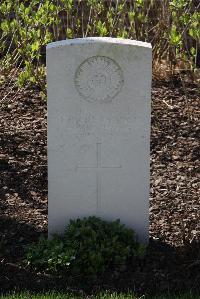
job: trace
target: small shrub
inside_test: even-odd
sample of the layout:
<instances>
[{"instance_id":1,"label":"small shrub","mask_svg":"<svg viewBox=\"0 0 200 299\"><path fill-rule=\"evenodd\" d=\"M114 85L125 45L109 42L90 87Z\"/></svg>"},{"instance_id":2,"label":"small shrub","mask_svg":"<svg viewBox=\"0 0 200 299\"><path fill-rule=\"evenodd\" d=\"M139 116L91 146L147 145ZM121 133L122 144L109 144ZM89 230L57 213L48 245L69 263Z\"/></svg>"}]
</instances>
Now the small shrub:
<instances>
[{"instance_id":1,"label":"small shrub","mask_svg":"<svg viewBox=\"0 0 200 299\"><path fill-rule=\"evenodd\" d=\"M134 264L135 260L144 256L145 251L145 247L137 241L134 231L125 227L119 220L108 222L95 217L82 218L84 219L71 220L66 230L65 234L61 236L55 235L49 240L42 238L37 244L29 247L26 262L33 267L54 273L59 271L64 272L73 277L85 277L96 278L107 272L119 273L125 271L128 263Z\"/></svg>"},{"instance_id":2,"label":"small shrub","mask_svg":"<svg viewBox=\"0 0 200 299\"><path fill-rule=\"evenodd\" d=\"M65 246L63 240L60 236L54 235L54 237L50 240L47 239L43 237L40 238L37 244L35 244L29 247L27 252L26 261L28 265L31 265L40 270L45 270L54 273L64 269L66 270L68 269L73 256L74 252Z\"/></svg>"}]
</instances>

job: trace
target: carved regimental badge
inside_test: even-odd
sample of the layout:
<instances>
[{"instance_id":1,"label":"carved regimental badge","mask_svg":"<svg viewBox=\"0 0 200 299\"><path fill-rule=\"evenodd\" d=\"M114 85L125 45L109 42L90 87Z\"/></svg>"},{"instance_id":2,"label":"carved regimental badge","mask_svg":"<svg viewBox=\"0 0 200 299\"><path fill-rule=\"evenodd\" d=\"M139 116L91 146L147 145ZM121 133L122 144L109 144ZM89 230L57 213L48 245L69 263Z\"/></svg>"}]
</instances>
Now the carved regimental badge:
<instances>
[{"instance_id":1,"label":"carved regimental badge","mask_svg":"<svg viewBox=\"0 0 200 299\"><path fill-rule=\"evenodd\" d=\"M124 82L123 78L123 74L121 69L117 63L112 59L102 56L93 56L84 61L77 69L75 75L75 80L74 78L76 88L80 95L86 100L92 102L98 101L101 102L108 102L117 95L120 91Z\"/></svg>"}]
</instances>

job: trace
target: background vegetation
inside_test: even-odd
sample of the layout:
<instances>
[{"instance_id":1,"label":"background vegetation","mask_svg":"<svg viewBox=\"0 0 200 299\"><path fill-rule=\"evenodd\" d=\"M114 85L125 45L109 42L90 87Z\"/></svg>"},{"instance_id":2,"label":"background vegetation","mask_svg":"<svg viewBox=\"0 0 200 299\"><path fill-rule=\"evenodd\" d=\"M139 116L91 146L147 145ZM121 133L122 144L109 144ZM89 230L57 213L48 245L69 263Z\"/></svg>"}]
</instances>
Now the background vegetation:
<instances>
[{"instance_id":1,"label":"background vegetation","mask_svg":"<svg viewBox=\"0 0 200 299\"><path fill-rule=\"evenodd\" d=\"M194 80L198 80L198 67L200 63L199 50L200 52L200 2L195 0L115 0L14 0L2 0L0 6L0 46L1 60L0 64L1 74L1 80L10 79L17 76L17 84L22 85L28 82L38 85L44 93L46 89L45 82L45 48L47 43L68 38L72 38L94 36L108 36L135 39L152 43L153 49L153 58L154 74L157 74L169 77L178 71L183 80L185 74L190 76Z\"/></svg>"}]
</instances>

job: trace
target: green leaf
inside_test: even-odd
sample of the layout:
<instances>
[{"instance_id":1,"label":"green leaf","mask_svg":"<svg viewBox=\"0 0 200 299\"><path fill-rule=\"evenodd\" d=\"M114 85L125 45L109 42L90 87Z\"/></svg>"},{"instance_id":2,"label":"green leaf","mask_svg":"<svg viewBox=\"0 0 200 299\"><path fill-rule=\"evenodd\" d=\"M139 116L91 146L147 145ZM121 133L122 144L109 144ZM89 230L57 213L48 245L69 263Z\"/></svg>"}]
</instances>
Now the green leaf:
<instances>
[{"instance_id":1,"label":"green leaf","mask_svg":"<svg viewBox=\"0 0 200 299\"><path fill-rule=\"evenodd\" d=\"M40 47L40 43L37 39L31 46L31 50L34 52L38 51Z\"/></svg>"},{"instance_id":2,"label":"green leaf","mask_svg":"<svg viewBox=\"0 0 200 299\"><path fill-rule=\"evenodd\" d=\"M6 19L5 21L1 22L1 28L3 32L8 33L10 28L9 27L9 23Z\"/></svg>"},{"instance_id":3,"label":"green leaf","mask_svg":"<svg viewBox=\"0 0 200 299\"><path fill-rule=\"evenodd\" d=\"M194 57L196 54L196 50L193 46L190 50L190 52Z\"/></svg>"}]
</instances>

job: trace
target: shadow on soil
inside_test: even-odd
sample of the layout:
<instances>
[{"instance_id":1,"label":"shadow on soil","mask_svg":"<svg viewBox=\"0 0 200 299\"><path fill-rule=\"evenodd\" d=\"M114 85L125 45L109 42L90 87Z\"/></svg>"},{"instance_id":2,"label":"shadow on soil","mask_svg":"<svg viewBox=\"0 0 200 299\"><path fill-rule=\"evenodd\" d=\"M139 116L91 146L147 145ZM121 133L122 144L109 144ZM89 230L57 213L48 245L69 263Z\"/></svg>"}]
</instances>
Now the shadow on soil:
<instances>
[{"instance_id":1,"label":"shadow on soil","mask_svg":"<svg viewBox=\"0 0 200 299\"><path fill-rule=\"evenodd\" d=\"M41 234L47 235L45 220L47 211L47 174L46 151L46 130L44 124L36 121L36 111L43 121L46 106L32 96L34 92L30 91L30 95L19 95L20 101L14 101L16 108L10 112L4 111L4 122L0 126L0 144L3 154L0 154L0 284L0 292L27 290L34 292L50 290L77 291L83 290L88 293L106 290L117 291L124 291L131 290L139 294L165 293L179 291L200 291L200 240L187 243L177 248L159 240L150 239L147 256L142 262L127 266L126 273L116 278L111 272L92 283L84 277L84 282L78 284L75 280L69 283L67 277L58 277L37 273L25 267L23 263L24 255L27 246L38 239ZM170 176L177 171L177 164L173 161L174 149L178 143L180 152L177 161L186 163L185 173L190 178L196 175L196 167L198 159L197 145L192 143L198 138L199 129L196 124L195 115L197 115L197 88L191 87L188 91L189 96L184 95L183 88L173 88L162 82L159 86L157 82L152 95L153 102L152 117L152 127L156 129L151 138L151 149L152 155L156 155L156 165L167 166L170 161L174 165L173 173L170 169ZM22 122L25 128L29 128L29 132L19 127L17 133L14 126L18 117ZM189 189L196 196L196 188L190 187L182 189L180 193L184 195ZM31 117L21 118L28 110ZM191 209L185 217L190 217ZM189 164L192 169L188 175ZM188 120L188 114L194 116ZM161 174L155 170L157 177ZM171 179L176 180L176 174ZM14 121L11 131L10 125ZM167 101L164 105L163 98ZM182 142L186 141L187 147ZM157 190L162 193L157 185ZM187 110L193 107L193 111ZM167 110L167 116L163 117ZM14 112L15 117L11 118ZM167 147L167 151L162 150ZM188 137L192 138L190 142ZM179 173L182 174L182 168Z\"/></svg>"},{"instance_id":2,"label":"shadow on soil","mask_svg":"<svg viewBox=\"0 0 200 299\"><path fill-rule=\"evenodd\" d=\"M39 200L35 200L32 195L30 191L35 191L39 195L36 197L45 197L47 194L47 164L46 160L44 161L38 154L37 159L33 159L33 154L32 149L27 142L32 143L23 135L18 133L12 134L5 134L0 132L0 145L2 148L4 154L0 155L0 164L1 184L0 195L1 201L4 199L6 194L17 194L23 202L30 204L34 204L35 209L40 208L42 205ZM45 148L44 150L45 154L46 154ZM44 209L47 206L43 206Z\"/></svg>"}]
</instances>

